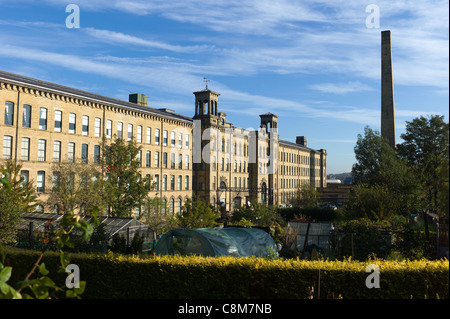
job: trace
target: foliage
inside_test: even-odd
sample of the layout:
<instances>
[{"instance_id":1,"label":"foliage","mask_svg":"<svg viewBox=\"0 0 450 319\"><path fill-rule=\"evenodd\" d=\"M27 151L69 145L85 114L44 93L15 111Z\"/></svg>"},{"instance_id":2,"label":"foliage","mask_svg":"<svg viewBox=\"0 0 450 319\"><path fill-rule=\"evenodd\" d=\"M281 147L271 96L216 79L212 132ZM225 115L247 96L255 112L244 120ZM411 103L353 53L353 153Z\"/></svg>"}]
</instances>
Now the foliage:
<instances>
[{"instance_id":1,"label":"foliage","mask_svg":"<svg viewBox=\"0 0 450 319\"><path fill-rule=\"evenodd\" d=\"M314 207L317 205L319 197L319 193L314 186L308 183L300 186L298 188L296 192L296 196L291 200L290 204L295 207Z\"/></svg>"},{"instance_id":2,"label":"foliage","mask_svg":"<svg viewBox=\"0 0 450 319\"><path fill-rule=\"evenodd\" d=\"M142 178L139 169L141 164L137 157L141 147L138 147L135 141L131 140L126 142L120 138L116 138L113 142L108 145L105 138L102 142L100 159L103 173L105 178L101 179L101 191L103 195L104 201L108 208L108 216L115 217L130 217L133 209L140 206L146 197L151 186L150 177Z\"/></svg>"},{"instance_id":3,"label":"foliage","mask_svg":"<svg viewBox=\"0 0 450 319\"><path fill-rule=\"evenodd\" d=\"M193 229L198 228L213 227L217 226L217 222L219 215L206 203L202 201L197 199L193 201L188 199L185 204L182 208L182 213L176 216L175 218L180 228L184 228Z\"/></svg>"},{"instance_id":4,"label":"foliage","mask_svg":"<svg viewBox=\"0 0 450 319\"><path fill-rule=\"evenodd\" d=\"M152 198L148 197L143 201L142 211L138 218L142 222L147 225L153 230L156 241L157 236L161 235L170 230L177 227L177 222L176 218L163 213L165 206L165 204L161 198L157 197Z\"/></svg>"},{"instance_id":5,"label":"foliage","mask_svg":"<svg viewBox=\"0 0 450 319\"><path fill-rule=\"evenodd\" d=\"M88 284L82 298L103 299L269 299L302 299L310 297L310 288L315 286L313 298L317 298L319 268L321 298L331 298L340 294L345 299L399 299L422 298L449 298L449 260L387 261L378 259L359 262L348 259L341 261L320 260L310 261L294 259L285 260L281 259L271 260L260 258L249 258L181 256L141 258L134 256L115 255L110 253L105 255L82 254L71 255L71 260L79 266L83 273L83 278ZM376 264L380 270L380 289L368 289L364 283L368 275L365 270L369 264ZM9 251L15 267L19 268L26 258L31 261L35 256L21 250ZM46 260L49 269L59 262L56 255L50 253ZM428 284L428 291L424 290L426 280Z\"/></svg>"},{"instance_id":6,"label":"foliage","mask_svg":"<svg viewBox=\"0 0 450 319\"><path fill-rule=\"evenodd\" d=\"M138 255L136 254L142 253L143 249L144 239L145 239L144 234L140 234L139 232L136 232L132 240L131 239L130 249L130 253L133 254Z\"/></svg>"},{"instance_id":7,"label":"foliage","mask_svg":"<svg viewBox=\"0 0 450 319\"><path fill-rule=\"evenodd\" d=\"M357 260L366 260L371 255L375 255L379 257L384 258L388 255L391 250L391 234L388 223L381 221L373 221L365 219L347 221L337 226L338 231L339 230L342 237L340 243L340 255L349 257L350 256Z\"/></svg>"},{"instance_id":8,"label":"foliage","mask_svg":"<svg viewBox=\"0 0 450 319\"><path fill-rule=\"evenodd\" d=\"M117 233L112 236L111 249L111 251L117 253L126 253L126 238L122 235L118 233Z\"/></svg>"},{"instance_id":9,"label":"foliage","mask_svg":"<svg viewBox=\"0 0 450 319\"><path fill-rule=\"evenodd\" d=\"M281 217L278 213L276 207L272 206L265 205L257 202L253 202L248 206L242 206L236 209L233 213L231 221L234 223L250 226L248 225L257 226L263 226L268 227L278 225L284 223Z\"/></svg>"},{"instance_id":10,"label":"foliage","mask_svg":"<svg viewBox=\"0 0 450 319\"><path fill-rule=\"evenodd\" d=\"M14 241L16 234L16 228L21 219L21 214L33 211L37 205L37 197L32 183L24 180L24 177L20 174L22 166L21 165L17 165L12 161L7 161L5 164L0 166L0 245L9 243Z\"/></svg>"},{"instance_id":11,"label":"foliage","mask_svg":"<svg viewBox=\"0 0 450 319\"><path fill-rule=\"evenodd\" d=\"M351 190L351 195L347 204L343 209L343 213L347 220L364 218L376 221L381 220L388 221L398 210L398 198L391 193L385 186L377 185L370 187L366 185L357 185Z\"/></svg>"},{"instance_id":12,"label":"foliage","mask_svg":"<svg viewBox=\"0 0 450 319\"><path fill-rule=\"evenodd\" d=\"M317 222L324 222L333 221L337 216L337 212L331 208L327 207L302 207L304 208L296 207L288 207L286 208L278 208L278 212L285 221L289 221L298 218L303 218Z\"/></svg>"},{"instance_id":13,"label":"foliage","mask_svg":"<svg viewBox=\"0 0 450 319\"><path fill-rule=\"evenodd\" d=\"M20 299L24 298L29 299L46 299L59 297L61 292L65 291L65 298L79 298L86 288L86 281L80 281L79 286L69 290L65 290L63 286L59 286L48 276L49 272L45 263L41 261L44 255L46 248L39 255L32 268L27 274L24 280L18 282L16 288L7 283L10 279L14 269L22 267L31 264L28 262L23 264L11 266L5 266L6 253L0 246L1 259L0 266L0 298L11 299ZM66 267L70 264L70 258L63 250L64 247L74 248L74 242L71 234L74 232L80 232L83 240L87 241L93 233L93 226L85 221L78 215L69 212L60 220L60 228L53 233L52 240L59 251L59 260L60 266L57 267L59 273L63 273L70 274ZM98 209L96 208L92 212L94 225L98 225L97 215ZM37 278L31 278L38 268L38 274Z\"/></svg>"},{"instance_id":14,"label":"foliage","mask_svg":"<svg viewBox=\"0 0 450 319\"><path fill-rule=\"evenodd\" d=\"M372 212L379 215L382 211L384 215L395 214L408 215L412 212L417 212L423 210L423 194L422 185L418 183L413 171L408 165L406 160L399 157L386 141L382 138L378 132L366 127L364 137L358 134L358 140L355 149L355 156L357 161L352 168L352 173L354 180L354 184L360 185L352 195L350 202L353 206L358 208L365 207L363 212L357 215L362 216L366 215L371 218Z\"/></svg>"},{"instance_id":15,"label":"foliage","mask_svg":"<svg viewBox=\"0 0 450 319\"><path fill-rule=\"evenodd\" d=\"M448 181L449 151L449 124L444 122L444 116L432 115L427 118L423 116L414 119L406 124L406 132L400 136L405 141L398 145L398 152L399 156L405 159L410 167L414 170L414 174L417 182L423 185L425 191L426 209L439 212L444 216L448 216Z\"/></svg>"},{"instance_id":16,"label":"foliage","mask_svg":"<svg viewBox=\"0 0 450 319\"><path fill-rule=\"evenodd\" d=\"M51 210L57 209L58 213L65 214L71 211L76 211L85 214L90 211L94 206L98 206L102 201L102 195L99 191L99 183L98 178L101 172L101 167L96 164L89 164L74 162L61 162L53 164L51 177L53 184L52 190L45 204Z\"/></svg>"}]
</instances>

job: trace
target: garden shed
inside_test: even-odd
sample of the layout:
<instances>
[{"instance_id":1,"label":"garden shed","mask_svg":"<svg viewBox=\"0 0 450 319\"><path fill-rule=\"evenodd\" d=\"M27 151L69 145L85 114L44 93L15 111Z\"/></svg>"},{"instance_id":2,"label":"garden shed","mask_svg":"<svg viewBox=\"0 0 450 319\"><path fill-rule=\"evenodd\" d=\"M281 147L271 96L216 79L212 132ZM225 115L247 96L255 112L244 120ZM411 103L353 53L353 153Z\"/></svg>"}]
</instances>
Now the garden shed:
<instances>
[{"instance_id":1,"label":"garden shed","mask_svg":"<svg viewBox=\"0 0 450 319\"><path fill-rule=\"evenodd\" d=\"M209 256L260 257L265 257L272 254L277 254L277 247L272 237L266 232L260 229L254 228L241 228L232 227L228 228L211 228L189 229L175 229L168 232L162 236L155 249L156 255L196 255Z\"/></svg>"}]
</instances>

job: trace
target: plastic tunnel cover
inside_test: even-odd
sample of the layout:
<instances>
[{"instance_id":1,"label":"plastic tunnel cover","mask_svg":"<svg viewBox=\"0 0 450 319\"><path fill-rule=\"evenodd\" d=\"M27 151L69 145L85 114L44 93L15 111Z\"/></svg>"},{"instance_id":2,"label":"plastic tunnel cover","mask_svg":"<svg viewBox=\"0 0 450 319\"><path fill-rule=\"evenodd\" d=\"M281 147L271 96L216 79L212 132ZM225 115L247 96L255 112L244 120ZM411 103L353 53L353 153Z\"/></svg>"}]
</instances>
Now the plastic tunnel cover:
<instances>
[{"instance_id":1,"label":"plastic tunnel cover","mask_svg":"<svg viewBox=\"0 0 450 319\"><path fill-rule=\"evenodd\" d=\"M277 252L277 248L275 243L271 236L263 230L250 228L239 228L232 227L228 228L212 228L190 229L175 229L168 232L160 239L155 249L156 255L172 255L176 254L185 255L222 256L249 257L251 256L262 257L266 256L273 252Z\"/></svg>"}]
</instances>

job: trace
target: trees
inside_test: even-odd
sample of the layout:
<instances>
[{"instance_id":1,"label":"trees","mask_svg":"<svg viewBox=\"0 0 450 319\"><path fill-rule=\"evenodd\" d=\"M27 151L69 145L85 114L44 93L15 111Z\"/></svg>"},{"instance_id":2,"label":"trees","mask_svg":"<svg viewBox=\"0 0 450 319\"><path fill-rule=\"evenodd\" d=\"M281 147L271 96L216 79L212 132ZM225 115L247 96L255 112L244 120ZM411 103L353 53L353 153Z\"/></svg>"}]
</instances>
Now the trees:
<instances>
[{"instance_id":1,"label":"trees","mask_svg":"<svg viewBox=\"0 0 450 319\"><path fill-rule=\"evenodd\" d=\"M407 123L405 133L400 136L405 141L398 145L398 154L401 158L405 159L414 172L417 182L423 186L427 209L440 212L440 214L448 217L448 190L449 142L449 124L444 122L444 116L432 115L427 118L422 116Z\"/></svg>"},{"instance_id":2,"label":"trees","mask_svg":"<svg viewBox=\"0 0 450 319\"><path fill-rule=\"evenodd\" d=\"M396 153L380 135L378 132L366 127L364 136L358 135L358 139L355 148L355 156L357 160L352 169L352 173L354 180L354 184L359 185L353 192L348 206L345 208L347 213L361 217L368 216L373 216L372 211L376 214L381 212L398 214L406 216L412 212L420 210L423 204L422 197L422 187L416 180L413 170L408 165L406 160L399 157Z\"/></svg>"},{"instance_id":3,"label":"trees","mask_svg":"<svg viewBox=\"0 0 450 319\"><path fill-rule=\"evenodd\" d=\"M296 197L294 197L291 201L292 206L305 207L314 207L316 206L318 202L319 194L317 190L311 184L307 183L302 185L298 187Z\"/></svg>"},{"instance_id":4,"label":"trees","mask_svg":"<svg viewBox=\"0 0 450 319\"><path fill-rule=\"evenodd\" d=\"M104 208L99 206L102 201L102 195L99 191L99 178L101 171L100 165L94 164L88 164L67 162L65 163L55 163L52 167L52 190L45 204L51 210L56 210L60 213L65 214L72 210L80 212L83 215L91 211L94 206L98 206L102 211Z\"/></svg>"},{"instance_id":5,"label":"trees","mask_svg":"<svg viewBox=\"0 0 450 319\"><path fill-rule=\"evenodd\" d=\"M130 217L132 209L141 205L147 195L150 185L150 177L142 178L139 169L141 164L137 157L141 149L133 140L126 142L122 139L116 138L109 146L104 138L102 143L100 160L104 177L101 180L101 190L104 199L104 203L107 205L108 215L112 217Z\"/></svg>"},{"instance_id":6,"label":"trees","mask_svg":"<svg viewBox=\"0 0 450 319\"><path fill-rule=\"evenodd\" d=\"M219 218L219 215L215 213L213 209L206 203L200 200L193 200L188 199L182 209L182 214L175 216L181 228L188 228L192 229L197 228L212 227L217 226L216 220Z\"/></svg>"},{"instance_id":7,"label":"trees","mask_svg":"<svg viewBox=\"0 0 450 319\"><path fill-rule=\"evenodd\" d=\"M139 217L139 219L147 225L153 230L154 234L154 238L156 241L156 236L163 234L166 231L177 227L177 219L173 216L169 216L163 212L165 208L165 204L161 198L157 197L153 198L147 197L143 202L142 211Z\"/></svg>"},{"instance_id":8,"label":"trees","mask_svg":"<svg viewBox=\"0 0 450 319\"><path fill-rule=\"evenodd\" d=\"M272 206L265 205L254 201L251 205L247 206L242 206L237 209L233 214L232 218L232 222L241 222L245 219L244 224L249 222L253 225L258 226L270 226L282 224L284 223L282 217L279 215L276 207Z\"/></svg>"},{"instance_id":9,"label":"trees","mask_svg":"<svg viewBox=\"0 0 450 319\"><path fill-rule=\"evenodd\" d=\"M8 161L0 167L0 245L13 241L17 230L16 228L21 219L21 214L33 211L37 205L37 197L33 185L21 175L21 165L17 165L12 161Z\"/></svg>"}]
</instances>

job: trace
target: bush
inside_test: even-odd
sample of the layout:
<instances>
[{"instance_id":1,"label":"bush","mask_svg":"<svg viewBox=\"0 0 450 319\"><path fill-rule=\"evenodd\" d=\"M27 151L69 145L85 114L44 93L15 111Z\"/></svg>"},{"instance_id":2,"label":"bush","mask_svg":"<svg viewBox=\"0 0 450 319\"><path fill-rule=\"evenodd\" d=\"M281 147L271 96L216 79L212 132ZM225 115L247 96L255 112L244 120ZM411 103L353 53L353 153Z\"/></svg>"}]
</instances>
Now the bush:
<instances>
[{"instance_id":1,"label":"bush","mask_svg":"<svg viewBox=\"0 0 450 319\"><path fill-rule=\"evenodd\" d=\"M279 208L278 212L282 216L284 220L289 221L298 218L303 217L312 220L316 222L326 222L334 220L337 216L336 211L331 208L325 207L293 207L289 208Z\"/></svg>"},{"instance_id":2,"label":"bush","mask_svg":"<svg viewBox=\"0 0 450 319\"><path fill-rule=\"evenodd\" d=\"M396 262L376 260L361 262L348 260L340 261L319 260L315 261L253 258L242 258L222 257L218 258L193 256L185 257L181 256L141 258L108 253L107 255L81 254L70 254L71 262L80 266L81 280L86 281L86 288L82 298L94 299L103 298L158 299L242 299L246 298L257 299L295 298L302 299L310 297L310 287L318 288L318 275L320 269L320 284L321 298L329 298L340 295L345 299L380 298L385 299L434 298L449 298L449 260L429 261L425 260ZM6 262L13 267L12 282L22 281L31 265L35 262L37 253L18 249L8 248ZM380 289L368 289L364 283L368 275L365 271L368 264L376 264L380 270ZM45 255L43 260L50 271L56 275L59 259L58 254L50 252ZM58 274L54 281L64 283L65 274ZM424 291L425 282L428 282L428 291Z\"/></svg>"}]
</instances>

